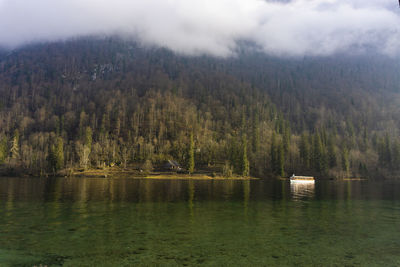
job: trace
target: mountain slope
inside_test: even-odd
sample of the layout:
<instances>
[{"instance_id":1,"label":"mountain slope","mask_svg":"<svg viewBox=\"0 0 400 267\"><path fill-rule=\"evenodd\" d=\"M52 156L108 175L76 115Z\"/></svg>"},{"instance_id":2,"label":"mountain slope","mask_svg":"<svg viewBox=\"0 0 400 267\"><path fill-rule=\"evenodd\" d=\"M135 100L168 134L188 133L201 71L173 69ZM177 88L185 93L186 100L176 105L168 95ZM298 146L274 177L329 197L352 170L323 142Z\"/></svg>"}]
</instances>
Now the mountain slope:
<instances>
[{"instance_id":1,"label":"mountain slope","mask_svg":"<svg viewBox=\"0 0 400 267\"><path fill-rule=\"evenodd\" d=\"M111 38L107 39L86 39L26 47L5 55L0 62L0 160L5 167L35 173L53 172L63 168L88 168L114 164L133 166L147 162L157 165L168 159L174 159L185 165L189 160L190 134L194 134L196 170L231 170L240 175L247 173L246 162L249 161L251 174L257 176L298 172L313 174L323 177L336 176L367 176L380 177L394 175L400 163L399 126L400 71L398 60L385 58L356 56L352 57L287 59L274 58L252 52L243 52L235 58L183 57L164 49L148 48L132 43Z\"/></svg>"}]
</instances>

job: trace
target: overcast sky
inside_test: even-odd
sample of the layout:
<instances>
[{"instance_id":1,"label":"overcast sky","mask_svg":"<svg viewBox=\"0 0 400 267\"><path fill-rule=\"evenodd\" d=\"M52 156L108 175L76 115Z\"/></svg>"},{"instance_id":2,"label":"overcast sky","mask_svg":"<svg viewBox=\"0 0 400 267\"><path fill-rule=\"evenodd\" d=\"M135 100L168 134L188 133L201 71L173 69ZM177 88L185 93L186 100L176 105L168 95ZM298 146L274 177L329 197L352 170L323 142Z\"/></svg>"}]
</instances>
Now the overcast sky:
<instances>
[{"instance_id":1,"label":"overcast sky","mask_svg":"<svg viewBox=\"0 0 400 267\"><path fill-rule=\"evenodd\" d=\"M35 42L64 40L73 37L92 35L112 35L117 34L128 37L134 37L146 44L166 47L178 52L188 54L208 54L220 56L228 56L233 54L239 41L250 41L268 54L301 56L306 55L329 55L336 52L353 51L362 52L367 48L383 54L396 55L400 54L400 11L397 0L295 0L282 2L258 0L0 0L0 45L12 48L29 43Z\"/></svg>"}]
</instances>

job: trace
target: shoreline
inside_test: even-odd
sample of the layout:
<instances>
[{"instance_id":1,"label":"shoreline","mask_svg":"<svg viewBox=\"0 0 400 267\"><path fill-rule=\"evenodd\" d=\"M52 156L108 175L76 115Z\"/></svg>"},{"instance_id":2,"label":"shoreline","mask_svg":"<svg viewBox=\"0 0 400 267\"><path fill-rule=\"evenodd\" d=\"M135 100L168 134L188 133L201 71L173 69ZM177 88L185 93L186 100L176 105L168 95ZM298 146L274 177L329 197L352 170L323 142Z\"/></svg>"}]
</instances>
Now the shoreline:
<instances>
[{"instance_id":1,"label":"shoreline","mask_svg":"<svg viewBox=\"0 0 400 267\"><path fill-rule=\"evenodd\" d=\"M231 177L217 176L214 177L205 175L197 174L192 175L184 174L179 174L175 175L150 175L142 177L145 179L162 180L259 180L259 178L251 177L239 177L241 176L234 177L236 176Z\"/></svg>"},{"instance_id":2,"label":"shoreline","mask_svg":"<svg viewBox=\"0 0 400 267\"><path fill-rule=\"evenodd\" d=\"M130 179L141 179L164 180L259 180L260 178L253 177L249 176L250 177L235 176L225 177L218 173L214 174L204 171L199 171L193 174L183 173L177 173L173 172L163 171L144 173L137 170L127 169L119 169L111 168L102 170L98 169L80 170L65 170L54 176L59 177L64 177L87 178L102 178L111 179L115 178Z\"/></svg>"}]
</instances>

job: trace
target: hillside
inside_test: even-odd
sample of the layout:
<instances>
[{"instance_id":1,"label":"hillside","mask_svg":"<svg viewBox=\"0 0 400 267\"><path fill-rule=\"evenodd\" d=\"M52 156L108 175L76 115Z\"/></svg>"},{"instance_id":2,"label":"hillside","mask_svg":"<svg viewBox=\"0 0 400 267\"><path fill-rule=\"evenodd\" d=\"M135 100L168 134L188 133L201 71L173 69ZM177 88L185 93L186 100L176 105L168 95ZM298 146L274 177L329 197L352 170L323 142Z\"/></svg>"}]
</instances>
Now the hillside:
<instances>
[{"instance_id":1,"label":"hillside","mask_svg":"<svg viewBox=\"0 0 400 267\"><path fill-rule=\"evenodd\" d=\"M188 168L193 158L196 170L211 170L226 174L233 173L260 177L281 176L293 173L312 174L322 178L333 177L367 177L374 178L395 177L400 167L400 141L399 137L400 117L400 65L398 60L373 56L341 56L318 58L275 58L245 50L235 58L189 57L177 55L165 49L149 48L114 38L102 39L87 38L67 42L30 46L0 55L0 162L6 172L37 174L54 173L62 169L97 168L114 165L126 168L133 167L151 168L157 166L172 158Z\"/></svg>"}]
</instances>

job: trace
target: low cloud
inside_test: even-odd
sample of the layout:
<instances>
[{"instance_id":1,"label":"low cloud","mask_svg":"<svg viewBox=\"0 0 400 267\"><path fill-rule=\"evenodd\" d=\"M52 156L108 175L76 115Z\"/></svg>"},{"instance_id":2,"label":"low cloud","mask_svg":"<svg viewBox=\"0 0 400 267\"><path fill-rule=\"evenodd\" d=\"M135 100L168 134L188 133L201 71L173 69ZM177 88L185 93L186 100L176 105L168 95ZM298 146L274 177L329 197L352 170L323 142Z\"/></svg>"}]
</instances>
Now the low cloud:
<instances>
[{"instance_id":1,"label":"low cloud","mask_svg":"<svg viewBox=\"0 0 400 267\"><path fill-rule=\"evenodd\" d=\"M398 55L400 51L400 10L396 0L303 0L281 1L246 0L87 0L0 0L0 45L11 48L36 42L65 40L69 38L92 35L118 35L139 40L145 44L166 47L176 52L190 55L207 54L218 56L228 56L234 54L241 42L249 42L268 54L288 56L319 55L330 55L334 53L350 51L354 52L375 51L383 54Z\"/></svg>"}]
</instances>

